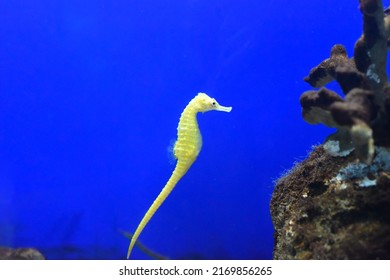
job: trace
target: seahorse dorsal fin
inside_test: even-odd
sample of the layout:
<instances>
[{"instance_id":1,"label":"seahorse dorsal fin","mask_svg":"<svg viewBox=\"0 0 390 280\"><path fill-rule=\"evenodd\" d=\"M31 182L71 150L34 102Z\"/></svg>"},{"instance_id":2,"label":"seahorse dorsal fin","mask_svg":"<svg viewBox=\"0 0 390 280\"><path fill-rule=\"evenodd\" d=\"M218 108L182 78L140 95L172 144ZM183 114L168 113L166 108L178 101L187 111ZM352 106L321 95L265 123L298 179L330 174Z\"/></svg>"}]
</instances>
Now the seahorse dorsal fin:
<instances>
[{"instance_id":1,"label":"seahorse dorsal fin","mask_svg":"<svg viewBox=\"0 0 390 280\"><path fill-rule=\"evenodd\" d=\"M174 151L174 147L176 142L176 139L172 139L170 142L169 146L167 148L167 153L169 161L169 163L173 165L176 164L177 158L175 155Z\"/></svg>"}]
</instances>

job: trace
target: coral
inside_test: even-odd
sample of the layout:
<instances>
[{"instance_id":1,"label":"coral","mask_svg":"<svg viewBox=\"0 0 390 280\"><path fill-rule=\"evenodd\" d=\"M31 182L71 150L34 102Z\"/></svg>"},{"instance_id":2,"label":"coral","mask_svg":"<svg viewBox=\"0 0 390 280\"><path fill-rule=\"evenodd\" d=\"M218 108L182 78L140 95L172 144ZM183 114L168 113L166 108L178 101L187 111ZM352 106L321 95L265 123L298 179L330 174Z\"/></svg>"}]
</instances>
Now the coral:
<instances>
[{"instance_id":1,"label":"coral","mask_svg":"<svg viewBox=\"0 0 390 280\"><path fill-rule=\"evenodd\" d=\"M359 159L366 163L370 163L374 156L374 145L390 147L390 88L386 71L387 55L390 39L390 24L389 9L383 10L382 2L377 0L360 0L360 9L363 15L363 34L357 41L354 48L354 57L348 59L345 47L340 44L333 46L330 57L311 70L308 76L303 79L314 87L322 87L331 81L336 80L340 85L345 95L344 99L334 92L328 89L311 90L303 93L300 99L303 117L306 121L312 124L322 123L328 126L338 128L338 133L329 138L342 142L340 146L355 148Z\"/></svg>"},{"instance_id":2,"label":"coral","mask_svg":"<svg viewBox=\"0 0 390 280\"><path fill-rule=\"evenodd\" d=\"M336 128L337 132L329 136L323 144L314 149L306 160L298 164L286 175L277 181L271 200L271 215L275 230L274 259L390 259L390 88L386 71L387 54L390 43L390 9L383 10L382 1L376 0L360 0L360 9L363 15L363 34L356 42L353 57L349 58L344 46L338 44L332 48L330 57L312 69L304 81L320 89L304 92L300 98L303 118L310 124L322 124ZM338 81L345 98L323 86L334 80Z\"/></svg>"}]
</instances>

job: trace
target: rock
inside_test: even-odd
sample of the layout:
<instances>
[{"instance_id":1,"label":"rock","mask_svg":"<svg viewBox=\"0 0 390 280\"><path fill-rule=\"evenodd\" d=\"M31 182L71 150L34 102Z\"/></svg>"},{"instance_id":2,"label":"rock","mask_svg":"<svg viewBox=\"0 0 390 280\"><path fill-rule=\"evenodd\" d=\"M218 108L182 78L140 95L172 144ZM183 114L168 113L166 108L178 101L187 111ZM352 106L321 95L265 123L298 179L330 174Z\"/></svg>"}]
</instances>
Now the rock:
<instances>
[{"instance_id":1,"label":"rock","mask_svg":"<svg viewBox=\"0 0 390 280\"><path fill-rule=\"evenodd\" d=\"M308 158L294 167L289 173L278 180L271 201L271 214L275 230L274 259L390 259L390 149L376 147L376 155L371 165L359 162L356 155L355 151L344 157L333 157L326 152L322 146L318 146L311 153Z\"/></svg>"},{"instance_id":2,"label":"rock","mask_svg":"<svg viewBox=\"0 0 390 280\"><path fill-rule=\"evenodd\" d=\"M0 260L44 260L45 258L40 252L35 249L31 248L19 248L15 249L4 247L0 247Z\"/></svg>"}]
</instances>

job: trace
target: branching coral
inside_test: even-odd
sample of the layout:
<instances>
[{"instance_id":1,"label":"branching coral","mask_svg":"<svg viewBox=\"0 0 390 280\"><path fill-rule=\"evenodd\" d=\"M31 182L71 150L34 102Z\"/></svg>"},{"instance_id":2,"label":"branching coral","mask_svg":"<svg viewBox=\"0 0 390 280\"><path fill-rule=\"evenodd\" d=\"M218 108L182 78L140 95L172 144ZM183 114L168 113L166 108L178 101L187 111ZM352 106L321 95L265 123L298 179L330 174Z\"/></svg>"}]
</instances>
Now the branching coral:
<instances>
[{"instance_id":1,"label":"branching coral","mask_svg":"<svg viewBox=\"0 0 390 280\"><path fill-rule=\"evenodd\" d=\"M363 35L356 41L354 49L354 57L349 59L345 47L341 45L333 46L330 57L311 70L308 76L303 79L314 87L321 88L317 90L313 90L303 93L300 99L303 117L307 122L313 124L322 123L328 126L337 128L339 132L330 136L328 140L339 140L341 149L355 148L358 158L365 163L372 163L376 146L383 146L390 147L390 86L386 72L387 58L387 53L390 46L390 9L383 10L382 0L360 0L360 10L363 15ZM334 92L322 87L333 80L338 82L345 95L344 99Z\"/></svg>"}]
</instances>

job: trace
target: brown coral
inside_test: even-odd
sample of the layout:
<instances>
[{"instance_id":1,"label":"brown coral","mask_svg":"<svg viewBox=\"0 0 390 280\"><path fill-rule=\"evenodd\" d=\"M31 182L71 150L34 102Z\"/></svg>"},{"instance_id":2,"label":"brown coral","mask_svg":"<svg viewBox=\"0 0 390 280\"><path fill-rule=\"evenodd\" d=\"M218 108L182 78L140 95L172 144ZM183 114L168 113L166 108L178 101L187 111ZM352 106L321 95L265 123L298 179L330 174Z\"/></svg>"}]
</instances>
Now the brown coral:
<instances>
[{"instance_id":1,"label":"brown coral","mask_svg":"<svg viewBox=\"0 0 390 280\"><path fill-rule=\"evenodd\" d=\"M360 9L363 15L363 34L358 40L355 45L353 58L349 59L345 49L342 45L335 45L332 49L330 57L311 70L308 76L303 79L314 87L321 87L335 78L340 85L346 98L342 99L334 92L323 88L319 90L305 92L300 98L304 119L311 124L321 123L341 130L344 138L336 137L346 146L350 146L349 141L354 146L361 161L370 163L374 156L374 145L385 146L390 146L390 105L389 85L386 70L388 43L390 39L389 9L383 11L382 2L378 0L360 0Z\"/></svg>"}]
</instances>

